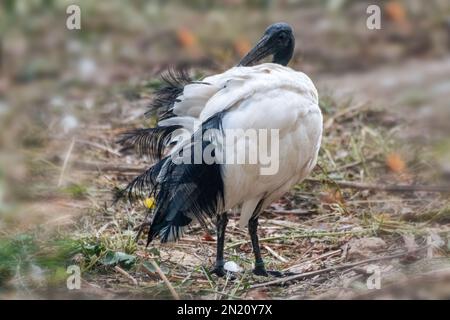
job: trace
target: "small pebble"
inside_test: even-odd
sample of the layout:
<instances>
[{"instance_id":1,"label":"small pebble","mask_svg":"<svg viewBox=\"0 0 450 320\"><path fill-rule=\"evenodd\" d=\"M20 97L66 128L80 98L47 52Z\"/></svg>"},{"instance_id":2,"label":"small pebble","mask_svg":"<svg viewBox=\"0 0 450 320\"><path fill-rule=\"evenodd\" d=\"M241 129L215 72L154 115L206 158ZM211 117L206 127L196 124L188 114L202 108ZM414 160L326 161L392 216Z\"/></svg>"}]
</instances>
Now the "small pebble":
<instances>
[{"instance_id":1,"label":"small pebble","mask_svg":"<svg viewBox=\"0 0 450 320\"><path fill-rule=\"evenodd\" d=\"M227 261L224 265L224 269L230 272L232 272L237 273L242 271L242 269L238 264L233 261Z\"/></svg>"}]
</instances>

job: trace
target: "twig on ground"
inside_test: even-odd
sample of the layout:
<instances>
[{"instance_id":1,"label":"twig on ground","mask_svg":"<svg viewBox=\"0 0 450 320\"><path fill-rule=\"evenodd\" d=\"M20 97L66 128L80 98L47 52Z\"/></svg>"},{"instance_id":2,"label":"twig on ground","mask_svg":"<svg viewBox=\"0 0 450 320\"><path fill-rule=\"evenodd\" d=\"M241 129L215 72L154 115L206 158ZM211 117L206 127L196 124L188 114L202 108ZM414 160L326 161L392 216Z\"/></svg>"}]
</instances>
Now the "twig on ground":
<instances>
[{"instance_id":1,"label":"twig on ground","mask_svg":"<svg viewBox=\"0 0 450 320\"><path fill-rule=\"evenodd\" d=\"M98 143L80 139L77 139L76 142L94 147L101 150L105 151L113 155L117 156L121 156L121 154L119 152L108 147Z\"/></svg>"},{"instance_id":2,"label":"twig on ground","mask_svg":"<svg viewBox=\"0 0 450 320\"><path fill-rule=\"evenodd\" d=\"M277 226L284 228L295 229L299 229L300 227L301 226L297 223L294 223L289 221L283 220L276 220L264 219L260 219L261 223L274 225Z\"/></svg>"},{"instance_id":3,"label":"twig on ground","mask_svg":"<svg viewBox=\"0 0 450 320\"><path fill-rule=\"evenodd\" d=\"M126 277L129 280L136 286L138 286L138 284L137 280L133 277L127 272L118 266L115 266L114 269L115 270L119 273Z\"/></svg>"},{"instance_id":4,"label":"twig on ground","mask_svg":"<svg viewBox=\"0 0 450 320\"><path fill-rule=\"evenodd\" d=\"M294 275L279 279L257 284L250 286L250 289L269 286L278 285L282 285L286 283L291 281L296 280L303 278L308 278L326 273L335 271L342 270L369 263L374 262L393 259L407 255L411 254L413 252L417 252L425 249L429 247L428 245L417 249L413 251L408 251L396 254L389 255L387 256L368 259L361 261L356 262L323 269Z\"/></svg>"},{"instance_id":5,"label":"twig on ground","mask_svg":"<svg viewBox=\"0 0 450 320\"><path fill-rule=\"evenodd\" d=\"M305 214L305 215L313 213L315 211L299 209L287 210L279 209L275 210L271 209L267 209L263 211L265 212L275 214Z\"/></svg>"},{"instance_id":6,"label":"twig on ground","mask_svg":"<svg viewBox=\"0 0 450 320\"><path fill-rule=\"evenodd\" d=\"M339 180L333 180L333 182L340 187L367 190L389 191L396 192L407 192L420 191L433 192L450 193L450 186L441 185L436 186L430 185L392 185L372 184L368 184L356 182ZM313 183L319 183L323 181L319 179L310 178L304 180Z\"/></svg>"},{"instance_id":7,"label":"twig on ground","mask_svg":"<svg viewBox=\"0 0 450 320\"><path fill-rule=\"evenodd\" d=\"M152 260L150 260L150 262L155 269L158 274L166 285L170 292L172 296L175 300L180 300L180 298L178 294L168 279L162 271L156 262ZM148 272L145 267L143 270L144 270L147 272Z\"/></svg>"},{"instance_id":8,"label":"twig on ground","mask_svg":"<svg viewBox=\"0 0 450 320\"><path fill-rule=\"evenodd\" d=\"M362 160L358 160L353 162L352 162L327 171L328 174L337 172L341 172L343 171L359 165L364 163L363 162ZM365 162L367 163L376 159L376 157L380 155L380 153L376 153L376 154L369 156L371 157L366 157Z\"/></svg>"},{"instance_id":9,"label":"twig on ground","mask_svg":"<svg viewBox=\"0 0 450 320\"><path fill-rule=\"evenodd\" d=\"M336 120L340 118L345 118L354 113L355 112L362 112L365 108L366 110L370 107L365 103L359 103L361 104L352 105L337 112L336 113L335 115L331 117L325 122L324 127L326 129L331 128L331 127Z\"/></svg>"},{"instance_id":10,"label":"twig on ground","mask_svg":"<svg viewBox=\"0 0 450 320\"><path fill-rule=\"evenodd\" d=\"M290 270L298 267L307 263L310 263L318 260L322 260L323 258L327 258L335 255L342 252L342 249L338 249L338 250L328 252L312 259L305 261L304 261L300 263L289 267L283 270L284 271Z\"/></svg>"},{"instance_id":11,"label":"twig on ground","mask_svg":"<svg viewBox=\"0 0 450 320\"><path fill-rule=\"evenodd\" d=\"M269 246L265 245L264 244L264 248L271 254L276 258L282 262L285 263L290 262L287 259L278 254L272 249Z\"/></svg>"},{"instance_id":12,"label":"twig on ground","mask_svg":"<svg viewBox=\"0 0 450 320\"><path fill-rule=\"evenodd\" d=\"M72 153L73 148L75 143L75 138L73 138L70 145L65 157L62 167L60 175L58 181L57 187L60 187L62 184L64 176L69 160Z\"/></svg>"},{"instance_id":13,"label":"twig on ground","mask_svg":"<svg viewBox=\"0 0 450 320\"><path fill-rule=\"evenodd\" d=\"M279 236L268 237L259 239L260 242L264 242L276 240L291 239L311 237L334 237L348 235L361 235L365 234L372 233L373 230L367 229L355 231L347 231L329 232L305 231L305 233L294 234ZM226 246L227 249L239 246L248 242L248 240L241 240Z\"/></svg>"}]
</instances>

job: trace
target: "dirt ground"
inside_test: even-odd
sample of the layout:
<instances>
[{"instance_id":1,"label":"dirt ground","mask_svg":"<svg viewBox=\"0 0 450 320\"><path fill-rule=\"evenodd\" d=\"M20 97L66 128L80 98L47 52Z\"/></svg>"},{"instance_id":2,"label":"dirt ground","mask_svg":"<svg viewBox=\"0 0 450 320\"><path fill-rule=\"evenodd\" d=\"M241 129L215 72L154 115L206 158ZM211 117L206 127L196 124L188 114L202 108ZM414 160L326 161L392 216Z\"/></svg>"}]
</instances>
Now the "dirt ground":
<instances>
[{"instance_id":1,"label":"dirt ground","mask_svg":"<svg viewBox=\"0 0 450 320\"><path fill-rule=\"evenodd\" d=\"M364 28L366 2L346 1L342 8L333 9L312 5L278 5L273 10L241 6L239 10L219 6L206 9L174 3L166 6L114 3L113 7L93 6L81 1L79 5L89 13L81 34L54 27L62 24L62 5L57 0L51 9L31 8L34 19L16 8L9 13L17 16L2 38L2 76L0 80L0 151L0 297L5 298L135 298L242 299L333 299L450 298L450 188L450 107L450 29L448 25L449 7L432 1L430 7L417 9L402 1L381 1L384 15L382 31L370 31ZM291 23L296 31L297 48L291 67L308 73L318 88L325 129L319 163L312 176L266 210L260 220L260 235L264 258L269 268L293 272L292 278L279 279L256 277L251 274L253 257L247 233L237 228L238 209L232 212L225 248L226 260L234 262L243 269L232 278L218 279L208 273L215 256L215 234L195 226L177 243L163 245L156 243L146 249L143 235L136 242L137 229L149 209L143 204L112 203L114 192L152 163L148 159L120 154L117 135L127 129L151 125L157 120L143 117L155 89L162 84L158 75L171 64L188 67L192 75L199 77L219 72L233 66L270 22L280 20ZM71 265L80 266L82 278L80 290L67 290L67 267ZM117 25L118 16L128 23Z\"/></svg>"}]
</instances>

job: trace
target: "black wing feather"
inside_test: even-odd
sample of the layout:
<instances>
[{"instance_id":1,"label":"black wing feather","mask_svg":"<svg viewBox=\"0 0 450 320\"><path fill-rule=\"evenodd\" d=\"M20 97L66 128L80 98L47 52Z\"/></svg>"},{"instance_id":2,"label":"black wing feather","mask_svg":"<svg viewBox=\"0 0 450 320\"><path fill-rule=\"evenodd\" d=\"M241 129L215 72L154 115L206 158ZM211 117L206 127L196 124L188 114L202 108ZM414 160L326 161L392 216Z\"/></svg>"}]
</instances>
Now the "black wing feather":
<instances>
[{"instance_id":1,"label":"black wing feather","mask_svg":"<svg viewBox=\"0 0 450 320\"><path fill-rule=\"evenodd\" d=\"M163 156L169 141L172 133L176 130L183 127L179 125L171 125L173 126L168 126L143 129L136 129L123 133L117 142L122 146L120 152L124 152L130 149L134 149L139 155L147 155L154 159L161 159Z\"/></svg>"},{"instance_id":2,"label":"black wing feather","mask_svg":"<svg viewBox=\"0 0 450 320\"><path fill-rule=\"evenodd\" d=\"M173 113L173 107L175 102L177 102L177 97L183 93L184 86L190 83L192 83L192 79L186 69L181 69L169 68L166 73L165 73L160 77L165 84L155 92L155 97L149 106L145 116L151 116L155 114L157 115L159 120L170 118L175 116Z\"/></svg>"},{"instance_id":3,"label":"black wing feather","mask_svg":"<svg viewBox=\"0 0 450 320\"><path fill-rule=\"evenodd\" d=\"M170 157L166 157L131 182L125 189L123 193L131 202L140 197L154 196L156 201L155 211L148 235L148 243L158 236L162 242L178 239L181 235L182 228L190 224L194 218L206 229L211 218L217 214L224 206L224 185L221 165L217 163L208 164L204 163L195 164L192 160L190 164L176 164ZM202 125L202 129L194 134L190 145L192 158L194 155L194 151L199 142L203 150L215 142L213 138L208 140L198 139L198 134L202 133L201 138L206 130L213 128L220 130L223 113L219 113L209 119Z\"/></svg>"}]
</instances>

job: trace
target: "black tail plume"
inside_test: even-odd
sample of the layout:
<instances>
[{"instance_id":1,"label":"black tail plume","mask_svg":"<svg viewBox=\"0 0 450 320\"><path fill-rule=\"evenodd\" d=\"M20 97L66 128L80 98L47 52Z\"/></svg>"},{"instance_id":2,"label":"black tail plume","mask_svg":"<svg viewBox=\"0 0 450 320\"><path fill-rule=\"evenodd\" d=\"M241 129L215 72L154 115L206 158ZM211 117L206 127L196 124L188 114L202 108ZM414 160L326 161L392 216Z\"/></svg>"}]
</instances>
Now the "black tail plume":
<instances>
[{"instance_id":1,"label":"black tail plume","mask_svg":"<svg viewBox=\"0 0 450 320\"><path fill-rule=\"evenodd\" d=\"M221 169L221 165L217 163L207 164L202 157L201 163L195 163L194 154L199 146L202 153L206 148L210 149L211 143L215 148L214 139L198 139L198 133L202 133L201 138L206 130L213 128L221 129L222 114L217 114L204 123L201 130L194 135L190 144L180 151L179 156L190 147L191 163L180 163L173 161L171 157L164 158L140 176L136 178L125 188L124 192L131 201L143 196L154 196L156 201L155 211L148 235L148 245L154 238L159 237L162 242L176 240L182 235L183 229L195 219L206 229L210 219L223 209L224 201L224 184Z\"/></svg>"},{"instance_id":2,"label":"black tail plume","mask_svg":"<svg viewBox=\"0 0 450 320\"><path fill-rule=\"evenodd\" d=\"M186 69L181 69L169 68L166 73L161 76L164 83L162 87L155 92L155 97L149 106L149 110L145 113L147 117L156 114L159 120L170 118L174 116L172 110L175 102L177 102L177 97L181 95L183 91L184 86L192 82L192 80L188 73Z\"/></svg>"},{"instance_id":3,"label":"black tail plume","mask_svg":"<svg viewBox=\"0 0 450 320\"><path fill-rule=\"evenodd\" d=\"M224 193L224 189L221 172L221 168L219 164L176 164L172 161L167 162L162 182L158 185L158 189L156 195L156 210L148 236L149 244L155 237L159 236L162 242L166 242L170 240L175 240L179 238L183 227L187 226L194 218L206 229L210 218L217 214L223 204ZM210 144L207 142L203 142L202 149L206 148Z\"/></svg>"},{"instance_id":4,"label":"black tail plume","mask_svg":"<svg viewBox=\"0 0 450 320\"><path fill-rule=\"evenodd\" d=\"M143 129L137 129L123 133L117 142L122 146L120 152L124 152L133 148L139 155L147 155L154 159L160 159L162 158L167 147L172 133L176 130L182 127L178 125L174 125L172 126L168 126Z\"/></svg>"},{"instance_id":5,"label":"black tail plume","mask_svg":"<svg viewBox=\"0 0 450 320\"><path fill-rule=\"evenodd\" d=\"M134 178L127 186L116 193L113 202L114 203L122 199L126 199L132 203L138 200L141 200L154 195L156 190L157 184L157 179L160 172L166 161L168 161L168 158L165 158L155 164L140 175Z\"/></svg>"}]
</instances>

